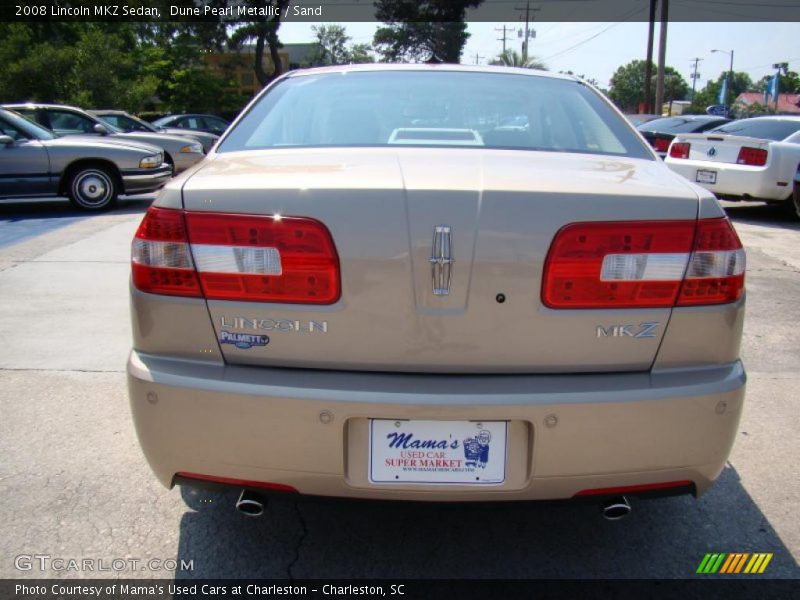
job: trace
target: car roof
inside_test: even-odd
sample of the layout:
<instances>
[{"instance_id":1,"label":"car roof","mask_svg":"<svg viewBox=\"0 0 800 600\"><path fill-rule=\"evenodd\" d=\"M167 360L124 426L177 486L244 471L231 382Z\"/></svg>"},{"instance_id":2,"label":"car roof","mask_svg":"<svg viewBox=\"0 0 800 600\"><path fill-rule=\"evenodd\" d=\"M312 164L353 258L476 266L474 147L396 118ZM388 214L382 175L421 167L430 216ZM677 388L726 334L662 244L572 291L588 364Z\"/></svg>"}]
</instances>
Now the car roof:
<instances>
[{"instance_id":1,"label":"car roof","mask_svg":"<svg viewBox=\"0 0 800 600\"><path fill-rule=\"evenodd\" d=\"M49 108L68 109L86 113L87 111L79 107L69 105L33 102L23 102L21 103L4 103L3 106L20 108L24 107L33 108Z\"/></svg>"},{"instance_id":2,"label":"car roof","mask_svg":"<svg viewBox=\"0 0 800 600\"><path fill-rule=\"evenodd\" d=\"M800 116L788 115L768 115L766 116L758 116L752 117L745 119L739 119L748 121L757 120L767 120L800 122Z\"/></svg>"},{"instance_id":3,"label":"car roof","mask_svg":"<svg viewBox=\"0 0 800 600\"><path fill-rule=\"evenodd\" d=\"M583 81L574 75L560 74L541 70L515 67L472 65L465 65L446 63L431 64L425 63L421 64L381 63L367 63L363 64L339 65L293 70L288 72L284 77L300 77L318 74L331 73L365 72L380 71L384 72L403 71L425 71L432 72L436 71L501 74L513 74L576 81Z\"/></svg>"},{"instance_id":4,"label":"car roof","mask_svg":"<svg viewBox=\"0 0 800 600\"><path fill-rule=\"evenodd\" d=\"M100 115L102 114L107 115L112 114L121 115L125 115L129 114L126 111L113 109L92 109L87 111L93 114Z\"/></svg>"},{"instance_id":5,"label":"car roof","mask_svg":"<svg viewBox=\"0 0 800 600\"><path fill-rule=\"evenodd\" d=\"M160 119L166 118L181 117L210 117L221 118L216 115L208 113L174 113L161 116Z\"/></svg>"}]
</instances>

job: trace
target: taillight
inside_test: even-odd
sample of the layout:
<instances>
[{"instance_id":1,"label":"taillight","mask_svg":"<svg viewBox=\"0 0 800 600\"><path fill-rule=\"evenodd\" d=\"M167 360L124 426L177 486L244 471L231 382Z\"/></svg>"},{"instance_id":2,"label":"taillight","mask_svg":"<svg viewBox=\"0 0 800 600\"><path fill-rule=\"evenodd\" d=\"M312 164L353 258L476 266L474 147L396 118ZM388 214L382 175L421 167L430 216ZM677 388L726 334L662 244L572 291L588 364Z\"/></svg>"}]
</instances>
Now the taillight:
<instances>
[{"instance_id":1,"label":"taillight","mask_svg":"<svg viewBox=\"0 0 800 600\"><path fill-rule=\"evenodd\" d=\"M673 158L681 159L685 159L689 158L690 147L691 145L689 143L681 142L679 143L672 143L669 149L669 156Z\"/></svg>"},{"instance_id":2,"label":"taillight","mask_svg":"<svg viewBox=\"0 0 800 600\"><path fill-rule=\"evenodd\" d=\"M309 304L331 304L338 300L340 293L338 256L328 230L319 222L310 218L194 212L150 208L140 229L152 228L148 221L163 219L166 212L172 221L181 222L186 258L178 268L190 272L195 279L197 294L179 294L202 296L209 299ZM137 245L134 241L134 282L137 288L155 293L172 294L169 289L155 289L139 286L143 273L136 279Z\"/></svg>"},{"instance_id":3,"label":"taillight","mask_svg":"<svg viewBox=\"0 0 800 600\"><path fill-rule=\"evenodd\" d=\"M698 221L654 221L575 223L562 228L553 240L545 262L542 286L542 301L545 306L558 309L618 308L656 308L695 304L714 304L734 301L742 295L744 280L744 253L729 220L723 218Z\"/></svg>"},{"instance_id":4,"label":"taillight","mask_svg":"<svg viewBox=\"0 0 800 600\"><path fill-rule=\"evenodd\" d=\"M718 304L734 302L741 297L744 291L745 255L742 245L730 221L726 218L698 220L695 243L678 301L678 306Z\"/></svg>"},{"instance_id":5,"label":"taillight","mask_svg":"<svg viewBox=\"0 0 800 600\"><path fill-rule=\"evenodd\" d=\"M663 138L655 138L653 141L653 146L656 151L661 152L667 152L670 146L671 140Z\"/></svg>"},{"instance_id":6,"label":"taillight","mask_svg":"<svg viewBox=\"0 0 800 600\"><path fill-rule=\"evenodd\" d=\"M766 165L768 152L764 149L743 146L740 150L737 159L737 164L752 166L762 166Z\"/></svg>"},{"instance_id":7,"label":"taillight","mask_svg":"<svg viewBox=\"0 0 800 600\"><path fill-rule=\"evenodd\" d=\"M201 297L200 286L191 256L183 213L179 210L163 209L151 207L147 212L135 235L132 246L132 280L136 288L149 293L180 296Z\"/></svg>"}]
</instances>

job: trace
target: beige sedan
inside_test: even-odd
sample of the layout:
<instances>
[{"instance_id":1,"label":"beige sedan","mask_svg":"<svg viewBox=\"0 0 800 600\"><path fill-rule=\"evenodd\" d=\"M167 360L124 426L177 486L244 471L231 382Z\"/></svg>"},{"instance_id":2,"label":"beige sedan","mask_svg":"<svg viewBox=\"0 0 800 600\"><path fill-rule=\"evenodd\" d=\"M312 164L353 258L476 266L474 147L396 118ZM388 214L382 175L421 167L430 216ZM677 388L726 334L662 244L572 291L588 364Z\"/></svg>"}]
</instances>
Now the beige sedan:
<instances>
[{"instance_id":1,"label":"beige sedan","mask_svg":"<svg viewBox=\"0 0 800 600\"><path fill-rule=\"evenodd\" d=\"M415 65L367 65L293 71L273 83L247 108L200 167L168 184L143 220L132 245L133 350L127 367L133 418L146 459L164 486L219 484L243 489L238 508L250 515L261 513L264 493L430 501L496 501L591 498L603 503L607 518L619 518L631 510L625 496L704 493L719 476L733 444L744 398L745 373L738 354L744 311L744 250L713 195L669 171L620 113L596 90L575 78L522 69Z\"/></svg>"}]
</instances>

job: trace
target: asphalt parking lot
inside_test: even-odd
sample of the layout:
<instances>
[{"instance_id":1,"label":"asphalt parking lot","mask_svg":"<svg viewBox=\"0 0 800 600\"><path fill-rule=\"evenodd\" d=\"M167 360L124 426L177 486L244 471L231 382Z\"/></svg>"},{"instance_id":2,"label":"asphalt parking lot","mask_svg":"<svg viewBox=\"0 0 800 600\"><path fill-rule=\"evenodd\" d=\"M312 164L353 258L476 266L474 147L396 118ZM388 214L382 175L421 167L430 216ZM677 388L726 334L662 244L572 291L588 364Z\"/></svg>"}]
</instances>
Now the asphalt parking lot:
<instances>
[{"instance_id":1,"label":"asphalt parking lot","mask_svg":"<svg viewBox=\"0 0 800 600\"><path fill-rule=\"evenodd\" d=\"M797 578L800 552L800 412L798 406L800 339L800 224L788 221L777 209L755 204L725 204L748 251L748 302L742 353L749 376L745 413L730 461L714 489L699 500L686 497L633 502L633 515L620 522L605 522L595 505L546 504L485 507L279 501L271 502L264 517L250 520L234 511L235 493L166 491L155 481L140 452L129 416L124 371L130 340L128 302L129 242L149 201L135 199L106 214L89 216L71 211L66 203L0 205L0 495L5 510L0 511L0 577L242 577L604 578L691 577L706 552L774 552L774 557L763 577ZM18 568L20 555L102 560L127 559L192 561L192 570L62 571Z\"/></svg>"}]
</instances>

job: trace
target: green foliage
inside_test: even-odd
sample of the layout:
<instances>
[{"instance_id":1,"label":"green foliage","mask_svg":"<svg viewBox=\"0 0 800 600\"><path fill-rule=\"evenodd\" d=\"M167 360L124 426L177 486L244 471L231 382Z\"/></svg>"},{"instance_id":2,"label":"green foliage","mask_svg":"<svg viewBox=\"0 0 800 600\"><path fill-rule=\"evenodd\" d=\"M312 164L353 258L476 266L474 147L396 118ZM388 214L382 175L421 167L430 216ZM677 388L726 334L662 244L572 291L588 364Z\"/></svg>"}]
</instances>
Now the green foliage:
<instances>
[{"instance_id":1,"label":"green foliage","mask_svg":"<svg viewBox=\"0 0 800 600\"><path fill-rule=\"evenodd\" d=\"M215 48L218 41L210 24L138 23L53 22L49 23L0 23L0 64L4 64L4 75L0 80L0 102L31 101L65 103L87 108L118 108L134 112L157 109L166 112L191 111L217 111L240 108L244 101L239 98L227 98L223 91L228 81L204 68L202 54L207 48ZM198 36L198 28L206 33Z\"/></svg>"},{"instance_id":2,"label":"green foliage","mask_svg":"<svg viewBox=\"0 0 800 600\"><path fill-rule=\"evenodd\" d=\"M719 93L723 83L729 75L729 71L723 71L716 80L709 80L703 89L697 91L691 105L684 113L699 114L704 114L708 106L719 104L718 99ZM734 71L731 88L728 92L728 99L735 99L740 93L753 89L753 81L747 73Z\"/></svg>"},{"instance_id":3,"label":"green foliage","mask_svg":"<svg viewBox=\"0 0 800 600\"><path fill-rule=\"evenodd\" d=\"M351 44L349 51L349 60L348 62L357 64L362 63L375 63L375 58L372 52L372 46L367 43Z\"/></svg>"},{"instance_id":4,"label":"green foliage","mask_svg":"<svg viewBox=\"0 0 800 600\"><path fill-rule=\"evenodd\" d=\"M636 112L639 106L644 100L644 89L646 61L640 60L634 60L627 64L619 67L615 72L610 82L609 96L624 112ZM666 65L664 83L664 102L685 99L689 91L689 86L677 70ZM650 84L651 98L655 99L657 66L652 64L652 78Z\"/></svg>"},{"instance_id":5,"label":"green foliage","mask_svg":"<svg viewBox=\"0 0 800 600\"><path fill-rule=\"evenodd\" d=\"M384 62L435 62L458 63L469 35L465 21L466 9L478 7L484 0L377 0L376 5L376 19L387 25L376 30L372 44Z\"/></svg>"},{"instance_id":6,"label":"green foliage","mask_svg":"<svg viewBox=\"0 0 800 600\"><path fill-rule=\"evenodd\" d=\"M543 70L547 70L547 67L543 61L533 56L523 57L522 54L512 49L507 49L490 62L491 65L505 66Z\"/></svg>"},{"instance_id":7,"label":"green foliage","mask_svg":"<svg viewBox=\"0 0 800 600\"><path fill-rule=\"evenodd\" d=\"M346 45L351 39L346 33L345 27L337 24L313 26L310 28L316 37L317 45L317 50L312 56L312 64L317 65L331 65L346 64L348 61L348 51Z\"/></svg>"},{"instance_id":8,"label":"green foliage","mask_svg":"<svg viewBox=\"0 0 800 600\"><path fill-rule=\"evenodd\" d=\"M347 45L352 38L347 35L345 27L337 24L313 26L311 28L315 35L317 43L317 49L311 56L310 61L311 65L318 66L354 63L365 63L374 62L374 58L371 53L371 46L367 44L359 44Z\"/></svg>"},{"instance_id":9,"label":"green foliage","mask_svg":"<svg viewBox=\"0 0 800 600\"><path fill-rule=\"evenodd\" d=\"M64 45L64 37L74 37L66 27L55 27L55 31L48 31L36 24L0 22L0 62L3 66L3 75L0 79L0 101L6 102L23 101L53 101L66 97L70 86L70 67L76 55L73 47ZM51 24L55 26L64 24Z\"/></svg>"},{"instance_id":10,"label":"green foliage","mask_svg":"<svg viewBox=\"0 0 800 600\"><path fill-rule=\"evenodd\" d=\"M779 93L800 93L800 75L795 71L789 71L785 74L780 74ZM773 76L772 74L763 76L754 86L754 90L764 93Z\"/></svg>"},{"instance_id":11,"label":"green foliage","mask_svg":"<svg viewBox=\"0 0 800 600\"><path fill-rule=\"evenodd\" d=\"M281 75L288 65L283 65L279 50L283 45L279 40L278 33L281 23L281 18L289 4L291 0L271 0L267 2L263 0L241 0L237 2L232 0L229 5L234 6L242 4L254 9L263 9L269 6L275 9L275 16L270 17L262 15L253 16L250 21L237 21L236 27L229 38L229 43L232 48L237 48L247 41L255 41L255 47L253 67L256 77L263 87ZM264 67L264 52L268 51L272 65L272 71L267 73ZM226 0L212 0L221 5L226 4Z\"/></svg>"}]
</instances>

